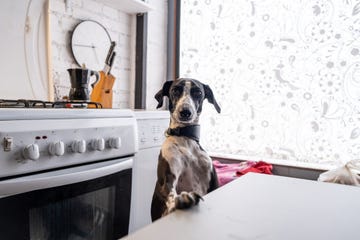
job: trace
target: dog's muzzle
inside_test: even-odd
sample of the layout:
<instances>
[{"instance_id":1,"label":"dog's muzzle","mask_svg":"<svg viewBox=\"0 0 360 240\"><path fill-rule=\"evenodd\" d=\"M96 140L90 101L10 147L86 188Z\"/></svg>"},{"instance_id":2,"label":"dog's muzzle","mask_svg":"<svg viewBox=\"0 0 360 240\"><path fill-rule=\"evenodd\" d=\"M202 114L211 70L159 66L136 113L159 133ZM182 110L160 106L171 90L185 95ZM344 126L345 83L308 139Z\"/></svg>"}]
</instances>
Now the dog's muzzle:
<instances>
[{"instance_id":1,"label":"dog's muzzle","mask_svg":"<svg viewBox=\"0 0 360 240\"><path fill-rule=\"evenodd\" d=\"M193 122L196 118L196 110L194 104L190 98L188 97L183 97L178 103L177 101L177 106L175 110L175 114L174 117L180 122L185 123L189 123Z\"/></svg>"},{"instance_id":2,"label":"dog's muzzle","mask_svg":"<svg viewBox=\"0 0 360 240\"><path fill-rule=\"evenodd\" d=\"M179 113L179 117L181 121L189 121L192 117L192 112L187 108L183 108Z\"/></svg>"}]
</instances>

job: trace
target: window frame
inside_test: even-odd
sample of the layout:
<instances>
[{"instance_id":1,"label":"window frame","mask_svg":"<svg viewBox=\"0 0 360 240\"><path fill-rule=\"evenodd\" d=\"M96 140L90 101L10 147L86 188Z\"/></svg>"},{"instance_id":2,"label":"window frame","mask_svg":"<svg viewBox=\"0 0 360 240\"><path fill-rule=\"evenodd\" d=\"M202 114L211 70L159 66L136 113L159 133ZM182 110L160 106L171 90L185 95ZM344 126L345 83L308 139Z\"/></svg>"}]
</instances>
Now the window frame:
<instances>
[{"instance_id":1,"label":"window frame","mask_svg":"<svg viewBox=\"0 0 360 240\"><path fill-rule=\"evenodd\" d=\"M137 14L136 19L136 29L135 52L135 90L134 109L146 109L146 90L147 80L146 82L147 74L146 76L147 70L147 43L148 21L148 13L140 13L142 14Z\"/></svg>"}]
</instances>

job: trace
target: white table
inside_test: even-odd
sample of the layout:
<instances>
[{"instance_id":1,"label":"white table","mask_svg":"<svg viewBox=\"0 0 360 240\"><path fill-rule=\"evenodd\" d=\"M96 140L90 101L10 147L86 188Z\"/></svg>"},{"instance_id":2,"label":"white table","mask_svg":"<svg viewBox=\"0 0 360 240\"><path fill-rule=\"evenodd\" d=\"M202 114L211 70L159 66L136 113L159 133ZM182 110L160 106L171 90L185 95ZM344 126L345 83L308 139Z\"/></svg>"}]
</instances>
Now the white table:
<instances>
[{"instance_id":1,"label":"white table","mask_svg":"<svg viewBox=\"0 0 360 240\"><path fill-rule=\"evenodd\" d=\"M360 188L349 186L276 176L250 173L205 196L204 201L194 208L187 210L178 210L125 238L138 240L147 239L195 240L202 239L206 240L261 239L291 240L322 239L330 240L335 239L360 239Z\"/></svg>"}]
</instances>

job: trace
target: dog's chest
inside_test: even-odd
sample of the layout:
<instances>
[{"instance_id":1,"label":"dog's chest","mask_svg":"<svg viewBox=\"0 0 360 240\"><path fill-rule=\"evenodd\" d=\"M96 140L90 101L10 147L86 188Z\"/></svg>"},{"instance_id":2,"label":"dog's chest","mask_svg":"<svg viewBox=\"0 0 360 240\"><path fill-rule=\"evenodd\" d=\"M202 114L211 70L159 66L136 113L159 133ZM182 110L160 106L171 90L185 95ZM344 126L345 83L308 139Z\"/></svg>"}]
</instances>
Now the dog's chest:
<instances>
[{"instance_id":1,"label":"dog's chest","mask_svg":"<svg viewBox=\"0 0 360 240\"><path fill-rule=\"evenodd\" d=\"M175 186L178 193L185 191L194 191L204 196L208 191L212 168L212 163L210 158L206 152L201 149L199 145L194 141L184 137L168 137L162 146L162 153L164 157L169 164L171 172L176 176Z\"/></svg>"}]
</instances>

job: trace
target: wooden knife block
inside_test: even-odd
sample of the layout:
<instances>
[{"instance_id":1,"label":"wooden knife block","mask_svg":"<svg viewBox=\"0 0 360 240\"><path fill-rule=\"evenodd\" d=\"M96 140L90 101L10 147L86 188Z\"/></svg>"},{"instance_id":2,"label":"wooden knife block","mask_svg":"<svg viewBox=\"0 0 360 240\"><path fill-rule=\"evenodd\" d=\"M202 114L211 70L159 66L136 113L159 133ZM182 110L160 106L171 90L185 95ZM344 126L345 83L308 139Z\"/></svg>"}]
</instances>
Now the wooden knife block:
<instances>
[{"instance_id":1,"label":"wooden knife block","mask_svg":"<svg viewBox=\"0 0 360 240\"><path fill-rule=\"evenodd\" d=\"M102 107L105 108L112 108L113 91L112 89L115 79L115 77L111 74L105 75L104 71L100 71L100 80L94 87L91 94L91 101L101 103Z\"/></svg>"}]
</instances>

